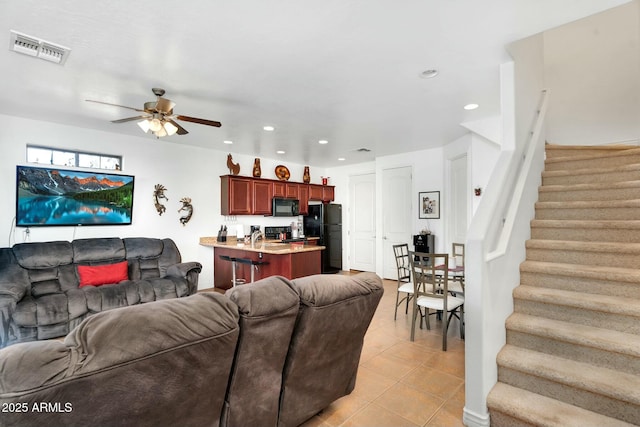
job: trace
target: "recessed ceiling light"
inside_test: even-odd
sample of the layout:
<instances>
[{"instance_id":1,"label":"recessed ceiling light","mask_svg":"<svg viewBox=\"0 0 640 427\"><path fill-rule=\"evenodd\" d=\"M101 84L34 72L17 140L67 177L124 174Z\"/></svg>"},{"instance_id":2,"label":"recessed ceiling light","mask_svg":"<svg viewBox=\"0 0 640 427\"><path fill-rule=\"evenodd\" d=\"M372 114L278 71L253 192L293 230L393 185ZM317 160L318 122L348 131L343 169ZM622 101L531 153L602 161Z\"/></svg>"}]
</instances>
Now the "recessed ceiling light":
<instances>
[{"instance_id":1,"label":"recessed ceiling light","mask_svg":"<svg viewBox=\"0 0 640 427\"><path fill-rule=\"evenodd\" d=\"M336 160L340 161L344 161L346 159L344 157L340 157Z\"/></svg>"},{"instance_id":2,"label":"recessed ceiling light","mask_svg":"<svg viewBox=\"0 0 640 427\"><path fill-rule=\"evenodd\" d=\"M227 140L223 141L224 144L233 144L233 141Z\"/></svg>"},{"instance_id":3,"label":"recessed ceiling light","mask_svg":"<svg viewBox=\"0 0 640 427\"><path fill-rule=\"evenodd\" d=\"M480 105L473 103L472 103L465 105L463 108L466 110L474 110L478 108L479 106Z\"/></svg>"},{"instance_id":4,"label":"recessed ceiling light","mask_svg":"<svg viewBox=\"0 0 640 427\"><path fill-rule=\"evenodd\" d=\"M262 128L266 131L274 131L276 127L267 125Z\"/></svg>"},{"instance_id":5,"label":"recessed ceiling light","mask_svg":"<svg viewBox=\"0 0 640 427\"><path fill-rule=\"evenodd\" d=\"M278 154L285 154L285 151L283 150L279 150L275 152Z\"/></svg>"},{"instance_id":6,"label":"recessed ceiling light","mask_svg":"<svg viewBox=\"0 0 640 427\"><path fill-rule=\"evenodd\" d=\"M419 75L419 77L425 79L429 79L435 77L439 74L438 70L434 69L429 69L424 71Z\"/></svg>"},{"instance_id":7,"label":"recessed ceiling light","mask_svg":"<svg viewBox=\"0 0 640 427\"><path fill-rule=\"evenodd\" d=\"M321 144L328 144L328 140L319 140L318 143Z\"/></svg>"}]
</instances>

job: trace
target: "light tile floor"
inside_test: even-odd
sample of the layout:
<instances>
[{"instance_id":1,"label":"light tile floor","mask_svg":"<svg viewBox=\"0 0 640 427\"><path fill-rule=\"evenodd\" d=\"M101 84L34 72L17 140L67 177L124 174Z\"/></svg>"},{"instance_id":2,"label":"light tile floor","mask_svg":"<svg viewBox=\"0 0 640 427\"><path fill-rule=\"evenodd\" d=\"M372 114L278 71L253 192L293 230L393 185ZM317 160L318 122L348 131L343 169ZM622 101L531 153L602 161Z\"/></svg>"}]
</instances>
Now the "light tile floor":
<instances>
[{"instance_id":1,"label":"light tile floor","mask_svg":"<svg viewBox=\"0 0 640 427\"><path fill-rule=\"evenodd\" d=\"M393 320L396 291L396 281L384 280L385 292L366 335L355 388L351 394L338 400L303 425L305 427L336 427L341 426L366 427L463 426L462 415L464 404L464 341L460 339L458 319L452 319L448 333L448 351L442 352L441 323L431 316L431 330L417 329L414 343L410 341L410 316L404 313L404 306L399 307L397 321Z\"/></svg>"}]
</instances>

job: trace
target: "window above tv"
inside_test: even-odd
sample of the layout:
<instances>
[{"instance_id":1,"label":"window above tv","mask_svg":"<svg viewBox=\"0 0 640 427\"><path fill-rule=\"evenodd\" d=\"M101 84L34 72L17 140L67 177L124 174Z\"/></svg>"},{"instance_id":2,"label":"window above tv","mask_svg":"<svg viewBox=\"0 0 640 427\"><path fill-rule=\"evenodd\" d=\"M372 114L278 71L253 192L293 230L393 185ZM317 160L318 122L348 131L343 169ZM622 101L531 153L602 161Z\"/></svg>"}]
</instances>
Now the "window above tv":
<instances>
[{"instance_id":1,"label":"window above tv","mask_svg":"<svg viewBox=\"0 0 640 427\"><path fill-rule=\"evenodd\" d=\"M109 154L88 152L34 145L27 145L26 152L26 158L27 162L40 164L60 166L83 167L81 168L108 170L121 170L122 162L122 156Z\"/></svg>"}]
</instances>

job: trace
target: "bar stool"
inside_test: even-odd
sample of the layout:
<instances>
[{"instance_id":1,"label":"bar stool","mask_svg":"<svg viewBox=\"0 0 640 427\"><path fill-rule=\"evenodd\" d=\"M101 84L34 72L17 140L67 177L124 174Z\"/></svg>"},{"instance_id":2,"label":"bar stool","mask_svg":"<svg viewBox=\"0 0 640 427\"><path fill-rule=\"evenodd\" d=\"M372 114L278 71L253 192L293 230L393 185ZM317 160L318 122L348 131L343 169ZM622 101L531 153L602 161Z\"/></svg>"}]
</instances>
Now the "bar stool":
<instances>
[{"instance_id":1,"label":"bar stool","mask_svg":"<svg viewBox=\"0 0 640 427\"><path fill-rule=\"evenodd\" d=\"M236 285L243 284L247 281L243 279L237 279L236 276L236 270L238 259L234 257L230 257L225 255L219 255L219 258L225 261L231 262L232 266L232 286L235 287Z\"/></svg>"},{"instance_id":2,"label":"bar stool","mask_svg":"<svg viewBox=\"0 0 640 427\"><path fill-rule=\"evenodd\" d=\"M255 280L255 275L254 271L261 265L265 265L269 263L266 261L261 261L259 260L255 261L250 259L240 258L235 259L238 263L251 265L250 266L250 272L251 276L250 279L250 283L253 283Z\"/></svg>"}]
</instances>

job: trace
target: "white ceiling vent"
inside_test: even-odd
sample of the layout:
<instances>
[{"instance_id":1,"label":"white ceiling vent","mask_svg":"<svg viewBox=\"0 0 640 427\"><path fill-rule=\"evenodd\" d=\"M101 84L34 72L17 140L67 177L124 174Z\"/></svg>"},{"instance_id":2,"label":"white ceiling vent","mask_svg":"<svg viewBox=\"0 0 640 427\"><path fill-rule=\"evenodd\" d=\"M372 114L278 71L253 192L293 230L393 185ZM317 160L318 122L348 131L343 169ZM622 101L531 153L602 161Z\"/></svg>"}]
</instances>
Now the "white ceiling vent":
<instances>
[{"instance_id":1,"label":"white ceiling vent","mask_svg":"<svg viewBox=\"0 0 640 427\"><path fill-rule=\"evenodd\" d=\"M46 41L11 30L10 33L10 50L20 53L35 57L59 64L63 65L67 58L70 52L70 49L63 46L54 44Z\"/></svg>"}]
</instances>

